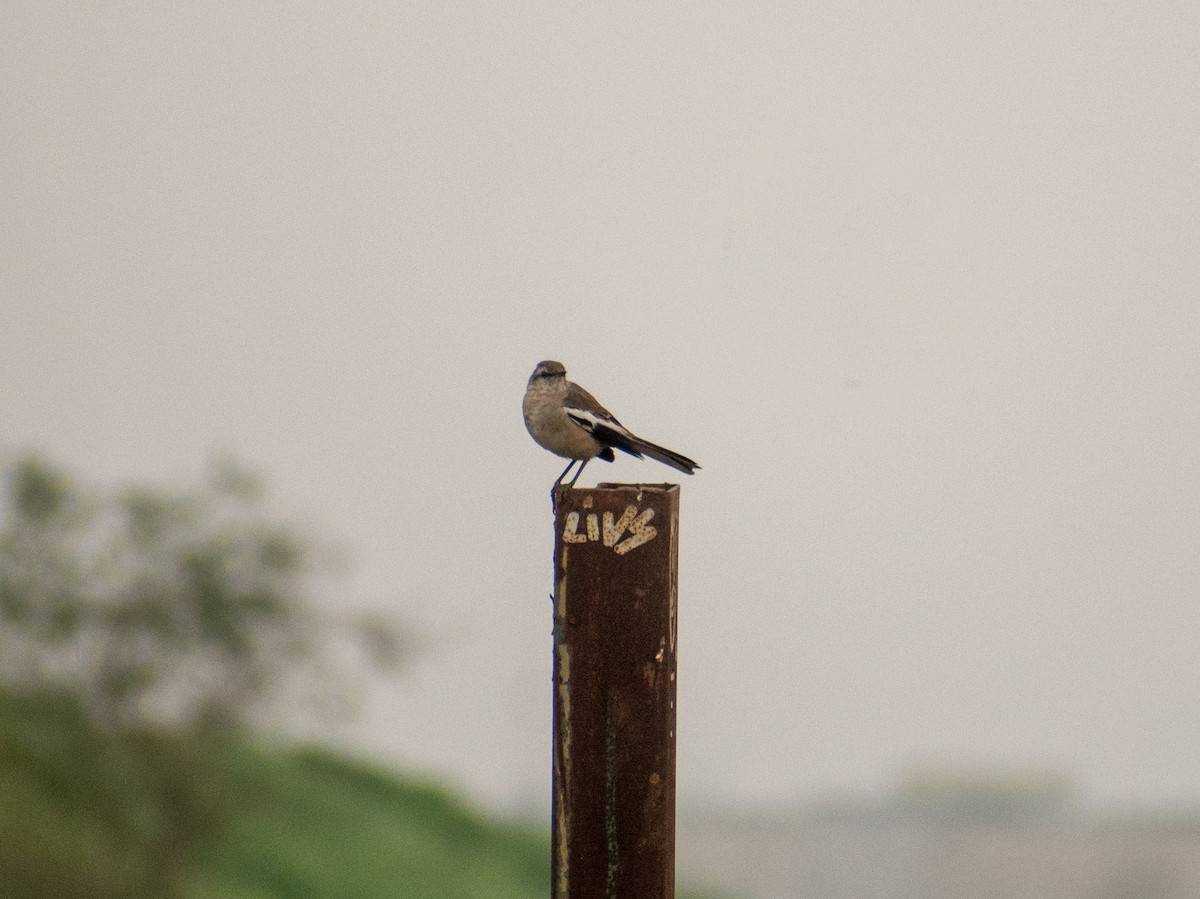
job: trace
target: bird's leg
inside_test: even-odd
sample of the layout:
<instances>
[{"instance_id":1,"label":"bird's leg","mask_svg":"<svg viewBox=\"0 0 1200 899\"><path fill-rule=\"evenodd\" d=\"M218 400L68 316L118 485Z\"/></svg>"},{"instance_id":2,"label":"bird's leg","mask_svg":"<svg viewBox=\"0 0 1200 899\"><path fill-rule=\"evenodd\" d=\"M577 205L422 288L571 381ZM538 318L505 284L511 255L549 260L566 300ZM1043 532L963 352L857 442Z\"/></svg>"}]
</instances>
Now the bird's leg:
<instances>
[{"instance_id":1,"label":"bird's leg","mask_svg":"<svg viewBox=\"0 0 1200 899\"><path fill-rule=\"evenodd\" d=\"M551 489L552 511L556 512L557 494L559 488L563 480L571 469L575 464L577 460L572 459L557 480L553 484Z\"/></svg>"},{"instance_id":2,"label":"bird's leg","mask_svg":"<svg viewBox=\"0 0 1200 899\"><path fill-rule=\"evenodd\" d=\"M572 459L562 473L554 483L554 488L560 485L568 473L578 460Z\"/></svg>"},{"instance_id":3,"label":"bird's leg","mask_svg":"<svg viewBox=\"0 0 1200 899\"><path fill-rule=\"evenodd\" d=\"M572 479L569 483L568 486L572 488L578 479L587 463L589 460L585 459L580 461L580 466Z\"/></svg>"}]
</instances>

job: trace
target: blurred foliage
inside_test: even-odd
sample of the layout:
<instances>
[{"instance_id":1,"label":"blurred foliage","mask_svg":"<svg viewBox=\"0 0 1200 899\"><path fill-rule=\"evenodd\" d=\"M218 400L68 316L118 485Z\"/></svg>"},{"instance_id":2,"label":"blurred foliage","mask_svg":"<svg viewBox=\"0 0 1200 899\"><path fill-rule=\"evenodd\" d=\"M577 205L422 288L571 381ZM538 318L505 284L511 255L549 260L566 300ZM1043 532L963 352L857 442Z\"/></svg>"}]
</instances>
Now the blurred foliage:
<instances>
[{"instance_id":1,"label":"blurred foliage","mask_svg":"<svg viewBox=\"0 0 1200 899\"><path fill-rule=\"evenodd\" d=\"M215 464L199 487L184 492L136 487L109 494L86 490L45 459L25 456L6 469L0 499L0 689L15 701L12 737L0 762L0 777L9 778L25 764L51 799L71 800L78 815L49 804L42 833L61 835L30 847L20 833L7 833L0 852L0 884L40 883L28 896L174 896L190 862L233 818L239 796L226 788L225 772L246 728L299 695L316 694L326 706L341 705L352 686L345 649L355 650L369 670L400 666L411 643L384 619L334 621L317 615L305 596L313 574L309 546L292 531L262 514L259 481L232 463ZM7 807L30 801L29 783L20 780L0 792ZM72 726L22 728L42 712ZM58 854L93 859L68 865ZM29 825L37 830L36 802Z\"/></svg>"},{"instance_id":2,"label":"blurred foliage","mask_svg":"<svg viewBox=\"0 0 1200 899\"><path fill-rule=\"evenodd\" d=\"M268 897L471 899L532 899L545 895L549 881L549 850L546 832L487 821L442 788L399 780L373 768L316 749L274 750L244 734L226 740L218 764L197 775L212 795L238 798L222 809L221 827L180 867L168 888L147 872L161 862L151 848L163 803L159 788L160 768L181 761L160 745L149 753L138 745L110 739L72 698L64 695L12 696L0 692L0 879L0 894L7 899L123 899L172 895L192 899L264 899Z\"/></svg>"}]
</instances>

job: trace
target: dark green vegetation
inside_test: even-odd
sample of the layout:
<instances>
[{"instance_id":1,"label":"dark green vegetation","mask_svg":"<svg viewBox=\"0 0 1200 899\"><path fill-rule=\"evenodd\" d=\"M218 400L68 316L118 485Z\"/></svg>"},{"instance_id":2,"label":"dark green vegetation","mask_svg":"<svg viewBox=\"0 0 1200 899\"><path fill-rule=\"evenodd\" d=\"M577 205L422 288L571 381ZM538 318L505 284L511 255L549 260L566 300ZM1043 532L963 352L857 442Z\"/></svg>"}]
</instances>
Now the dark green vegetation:
<instances>
[{"instance_id":1,"label":"dark green vegetation","mask_svg":"<svg viewBox=\"0 0 1200 899\"><path fill-rule=\"evenodd\" d=\"M271 749L238 739L221 748L221 765L197 774L205 784L203 813L221 821L189 854L168 889L186 899L265 899L269 897L428 897L432 899L541 899L549 890L548 835L541 831L489 821L443 789L404 781L321 750ZM0 697L0 894L9 899L98 899L149 896L155 868L165 863L156 838L163 802L144 754L96 730L70 699Z\"/></svg>"}]
</instances>

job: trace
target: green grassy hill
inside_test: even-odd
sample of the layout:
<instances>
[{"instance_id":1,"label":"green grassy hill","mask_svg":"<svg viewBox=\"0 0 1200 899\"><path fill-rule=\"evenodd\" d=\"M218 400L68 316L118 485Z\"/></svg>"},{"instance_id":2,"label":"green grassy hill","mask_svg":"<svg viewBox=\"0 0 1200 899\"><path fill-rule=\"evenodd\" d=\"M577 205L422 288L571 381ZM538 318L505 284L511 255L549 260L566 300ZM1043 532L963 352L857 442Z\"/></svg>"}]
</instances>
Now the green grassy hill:
<instances>
[{"instance_id":1,"label":"green grassy hill","mask_svg":"<svg viewBox=\"0 0 1200 899\"><path fill-rule=\"evenodd\" d=\"M425 897L429 899L545 899L549 879L547 833L489 820L443 788L407 781L320 749L270 749L243 741L233 746L217 776L206 779L214 803L223 810L220 827L187 861L180 892L187 899L215 899ZM96 732L68 701L29 700L0 695L0 895L8 899L61 899L135 896L139 866L162 863L148 850L162 798L148 794L146 761Z\"/></svg>"},{"instance_id":2,"label":"green grassy hill","mask_svg":"<svg viewBox=\"0 0 1200 899\"><path fill-rule=\"evenodd\" d=\"M219 824L182 865L180 899L496 899L546 899L549 887L548 832L490 820L442 787L409 781L320 749L272 749L246 740L232 745L219 769L206 776L199 796L179 800L200 819L217 809ZM145 895L145 867L167 863L153 834L171 792L163 789L144 758L97 733L68 700L19 699L0 693L0 896L11 899L128 899Z\"/></svg>"},{"instance_id":3,"label":"green grassy hill","mask_svg":"<svg viewBox=\"0 0 1200 899\"><path fill-rule=\"evenodd\" d=\"M196 866L195 878L184 894L191 899L249 899L253 897L396 897L528 899L545 897L549 880L548 839L543 833L490 821L441 788L402 781L368 767L316 749L245 756L238 778L251 799Z\"/></svg>"}]
</instances>

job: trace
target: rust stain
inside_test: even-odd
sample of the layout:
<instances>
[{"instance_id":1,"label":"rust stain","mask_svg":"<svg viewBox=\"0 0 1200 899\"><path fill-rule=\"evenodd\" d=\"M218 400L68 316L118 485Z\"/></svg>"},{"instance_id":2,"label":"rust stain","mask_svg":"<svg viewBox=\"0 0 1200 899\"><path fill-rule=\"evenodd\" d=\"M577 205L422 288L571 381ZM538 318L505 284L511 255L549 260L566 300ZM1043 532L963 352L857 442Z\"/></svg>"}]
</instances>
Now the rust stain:
<instances>
[{"instance_id":1,"label":"rust stain","mask_svg":"<svg viewBox=\"0 0 1200 899\"><path fill-rule=\"evenodd\" d=\"M604 754L605 758L604 810L606 846L605 895L607 899L618 899L617 882L621 855L617 829L617 768L616 753L617 743L615 722L612 712L613 700L610 696L608 713L606 717Z\"/></svg>"},{"instance_id":2,"label":"rust stain","mask_svg":"<svg viewBox=\"0 0 1200 899\"><path fill-rule=\"evenodd\" d=\"M572 713L571 648L565 639L566 575L569 553L565 543L561 548L561 569L556 585L554 608L555 612L554 639L555 659L557 663L555 691L556 704L561 711L556 717L553 773L556 841L565 847L572 828L572 804L569 799L572 783L572 740L571 729ZM568 899L570 882L570 853L560 852L555 854L555 870L553 874L553 896L557 899Z\"/></svg>"},{"instance_id":3,"label":"rust stain","mask_svg":"<svg viewBox=\"0 0 1200 899\"><path fill-rule=\"evenodd\" d=\"M559 814L556 824L561 845L565 845L571 829L571 805L567 800L572 778L571 737L570 721L571 717L570 649L563 645L559 650L559 683L557 689L560 707L563 711L560 728L559 741L560 745L556 760L556 786ZM570 853L560 853L558 860L558 869L556 873L556 896L568 897L570 878Z\"/></svg>"}]
</instances>

